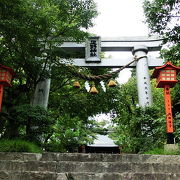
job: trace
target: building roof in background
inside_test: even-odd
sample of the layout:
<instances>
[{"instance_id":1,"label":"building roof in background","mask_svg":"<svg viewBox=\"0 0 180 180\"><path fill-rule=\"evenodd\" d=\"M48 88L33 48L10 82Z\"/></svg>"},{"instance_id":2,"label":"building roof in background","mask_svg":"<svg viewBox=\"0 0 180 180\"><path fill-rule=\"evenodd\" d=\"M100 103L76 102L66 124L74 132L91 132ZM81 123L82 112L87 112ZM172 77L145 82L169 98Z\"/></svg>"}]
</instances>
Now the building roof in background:
<instances>
[{"instance_id":1,"label":"building roof in background","mask_svg":"<svg viewBox=\"0 0 180 180\"><path fill-rule=\"evenodd\" d=\"M97 139L95 139L93 144L89 145L86 146L93 147L118 147L118 145L116 145L112 139L107 136L109 135L97 135Z\"/></svg>"}]
</instances>

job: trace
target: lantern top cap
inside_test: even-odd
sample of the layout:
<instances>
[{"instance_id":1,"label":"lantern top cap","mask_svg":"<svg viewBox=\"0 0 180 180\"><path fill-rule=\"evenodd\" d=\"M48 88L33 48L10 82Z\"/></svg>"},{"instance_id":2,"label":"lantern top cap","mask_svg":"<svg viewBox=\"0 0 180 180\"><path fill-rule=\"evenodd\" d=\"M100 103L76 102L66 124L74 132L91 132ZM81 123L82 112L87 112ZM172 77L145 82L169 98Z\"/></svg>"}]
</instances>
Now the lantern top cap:
<instances>
[{"instance_id":1,"label":"lantern top cap","mask_svg":"<svg viewBox=\"0 0 180 180\"><path fill-rule=\"evenodd\" d=\"M13 69L9 67L5 66L1 64L0 63L0 68L8 70L13 76L15 74Z\"/></svg>"},{"instance_id":2,"label":"lantern top cap","mask_svg":"<svg viewBox=\"0 0 180 180\"><path fill-rule=\"evenodd\" d=\"M180 70L180 67L175 66L170 62L166 62L163 66L157 67L155 67L155 69L152 75L153 78L159 77L158 76L161 70L171 67L171 68L176 70L177 73L177 75Z\"/></svg>"}]
</instances>

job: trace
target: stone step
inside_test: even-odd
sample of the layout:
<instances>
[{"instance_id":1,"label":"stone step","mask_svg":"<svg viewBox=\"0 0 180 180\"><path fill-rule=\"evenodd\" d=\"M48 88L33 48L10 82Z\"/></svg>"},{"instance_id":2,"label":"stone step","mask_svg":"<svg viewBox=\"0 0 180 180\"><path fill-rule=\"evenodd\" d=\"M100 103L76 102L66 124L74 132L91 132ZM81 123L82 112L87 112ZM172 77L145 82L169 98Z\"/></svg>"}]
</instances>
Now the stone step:
<instances>
[{"instance_id":1,"label":"stone step","mask_svg":"<svg viewBox=\"0 0 180 180\"><path fill-rule=\"evenodd\" d=\"M41 154L29 153L8 153L0 152L0 160L9 160L34 161L70 161L89 162L134 162L139 163L137 162L156 163L166 163L171 164L175 163L175 164L179 163L180 165L180 156L178 155L149 155L129 154L95 154L67 153L45 153Z\"/></svg>"},{"instance_id":2,"label":"stone step","mask_svg":"<svg viewBox=\"0 0 180 180\"><path fill-rule=\"evenodd\" d=\"M31 160L32 161L40 161L42 157L42 154L36 153L27 153L11 152L0 152L0 160L14 160L27 161Z\"/></svg>"},{"instance_id":3,"label":"stone step","mask_svg":"<svg viewBox=\"0 0 180 180\"><path fill-rule=\"evenodd\" d=\"M5 160L1 160L0 163L0 171L40 171L42 172L47 171L59 173L68 172L82 172L103 173L113 173L111 172L119 173L128 172L155 173L180 173L180 164L174 164L152 163L139 163L111 162L90 162L62 161L56 162L58 161L29 161Z\"/></svg>"},{"instance_id":4,"label":"stone step","mask_svg":"<svg viewBox=\"0 0 180 180\"><path fill-rule=\"evenodd\" d=\"M12 172L6 171L0 171L0 179L3 180L179 180L180 178L180 174L168 173L61 173L43 172L36 171L30 172L20 172L16 171Z\"/></svg>"},{"instance_id":5,"label":"stone step","mask_svg":"<svg viewBox=\"0 0 180 180\"><path fill-rule=\"evenodd\" d=\"M180 165L180 156L178 155L156 155L130 154L94 154L68 153L43 153L42 156L41 160L48 161L70 161L89 162L137 162L135 163L140 162L154 163L158 162L165 163L179 163Z\"/></svg>"},{"instance_id":6,"label":"stone step","mask_svg":"<svg viewBox=\"0 0 180 180\"><path fill-rule=\"evenodd\" d=\"M180 164L172 164L152 163L132 163L112 162L68 162L64 161L66 162L58 162L57 167L57 172L89 172L98 173L115 172L119 173L126 172L156 172L175 173L179 173L180 168Z\"/></svg>"}]
</instances>

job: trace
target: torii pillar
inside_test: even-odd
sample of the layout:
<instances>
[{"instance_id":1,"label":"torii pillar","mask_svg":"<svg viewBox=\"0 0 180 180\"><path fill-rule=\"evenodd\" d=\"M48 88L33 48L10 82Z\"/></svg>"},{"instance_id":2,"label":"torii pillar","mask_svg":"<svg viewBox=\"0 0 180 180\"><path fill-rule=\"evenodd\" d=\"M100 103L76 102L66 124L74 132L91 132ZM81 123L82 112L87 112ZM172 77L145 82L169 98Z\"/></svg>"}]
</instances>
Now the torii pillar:
<instances>
[{"instance_id":1,"label":"torii pillar","mask_svg":"<svg viewBox=\"0 0 180 180\"><path fill-rule=\"evenodd\" d=\"M136 68L136 70L137 86L138 92L139 106L145 108L143 107L151 106L152 104L152 97L151 88L149 72L148 66L148 62L147 57L144 57L137 61ZM132 53L138 57L146 56L148 52L148 48L145 46L137 45L139 46L134 46L133 51Z\"/></svg>"},{"instance_id":2,"label":"torii pillar","mask_svg":"<svg viewBox=\"0 0 180 180\"><path fill-rule=\"evenodd\" d=\"M40 106L46 109L47 109L48 105L49 94L50 90L51 79L46 79L42 81L37 84L36 87L33 97L31 101L31 105L36 106Z\"/></svg>"}]
</instances>

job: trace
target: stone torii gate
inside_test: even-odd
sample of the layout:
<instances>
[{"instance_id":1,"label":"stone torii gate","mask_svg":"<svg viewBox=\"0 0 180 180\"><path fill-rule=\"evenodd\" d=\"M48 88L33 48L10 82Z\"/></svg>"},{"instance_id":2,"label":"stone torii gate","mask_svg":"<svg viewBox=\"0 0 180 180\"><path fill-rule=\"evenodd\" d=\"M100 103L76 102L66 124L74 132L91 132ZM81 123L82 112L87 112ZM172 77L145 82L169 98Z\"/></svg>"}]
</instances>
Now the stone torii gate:
<instances>
[{"instance_id":1,"label":"stone torii gate","mask_svg":"<svg viewBox=\"0 0 180 180\"><path fill-rule=\"evenodd\" d=\"M139 106L144 107L152 105L152 95L151 91L149 71L149 67L152 68L157 66L161 66L164 60L150 56L147 56L148 52L159 51L161 47L162 40L155 37L146 37L140 36L142 37L133 37L107 38L93 37L89 38L86 42L82 43L70 42L66 42L59 45L57 41L56 46L55 44L56 49L60 48L68 52L85 52L85 58L73 59L73 65L77 66L86 67L102 67L119 68L124 66L132 61L134 57L133 56L125 58L111 59L105 58L100 60L100 52L116 51L121 52L130 52L137 57L144 57L133 63L128 68L136 68L137 86L138 92ZM47 109L50 86L50 79L48 79L39 83L36 88L34 101L33 104L43 106Z\"/></svg>"}]
</instances>

